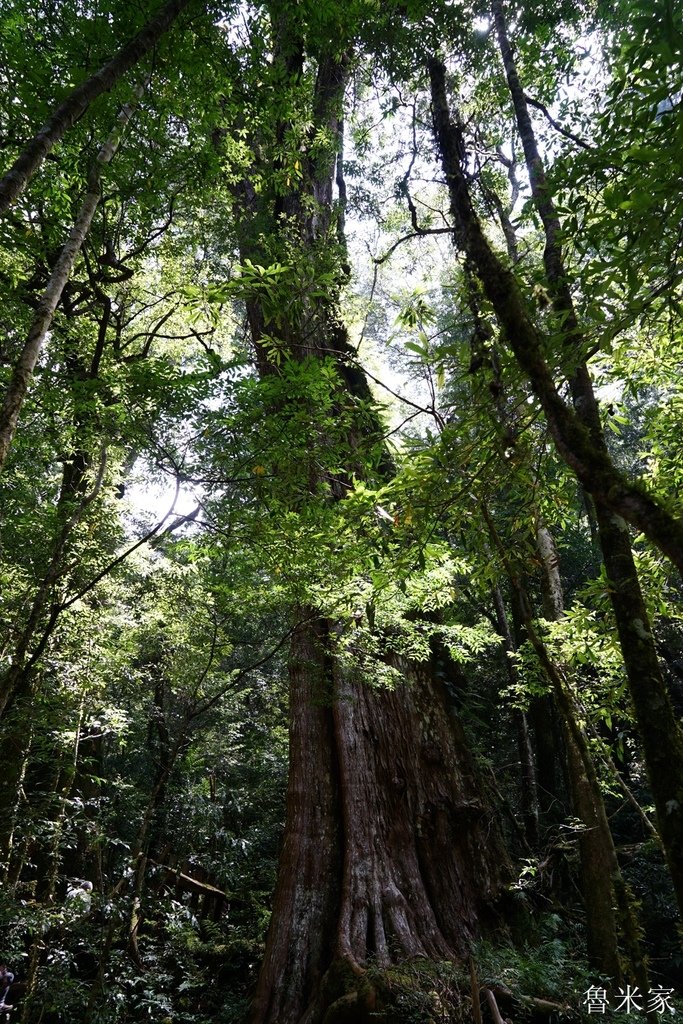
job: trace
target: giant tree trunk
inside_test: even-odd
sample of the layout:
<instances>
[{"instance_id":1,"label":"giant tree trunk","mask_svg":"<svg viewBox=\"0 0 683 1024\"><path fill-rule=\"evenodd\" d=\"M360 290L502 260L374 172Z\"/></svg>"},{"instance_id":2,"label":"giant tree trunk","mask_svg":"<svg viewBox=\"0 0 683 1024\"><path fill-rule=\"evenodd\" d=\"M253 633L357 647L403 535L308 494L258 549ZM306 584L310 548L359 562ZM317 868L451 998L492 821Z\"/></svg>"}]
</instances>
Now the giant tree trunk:
<instances>
[{"instance_id":1,"label":"giant tree trunk","mask_svg":"<svg viewBox=\"0 0 683 1024\"><path fill-rule=\"evenodd\" d=\"M301 623L295 634L289 662L290 689L289 764L286 825L270 928L254 1006L253 1022L299 1020L319 996L322 979L335 954L334 916L339 900L342 858L340 813L336 779L331 701L331 683L319 633L322 627Z\"/></svg>"},{"instance_id":2,"label":"giant tree trunk","mask_svg":"<svg viewBox=\"0 0 683 1024\"><path fill-rule=\"evenodd\" d=\"M369 682L348 673L335 656L337 625L308 608L299 620L290 658L290 767L286 824L272 918L253 1009L252 1024L318 1024L343 1012L360 1024L372 1010L373 992L363 978L369 960L383 966L413 957L449 958L463 955L489 914L507 870L506 856L479 789L461 731L451 719L441 685L426 665L400 665L404 682L393 691L373 688ZM246 298L259 375L277 375L280 364L272 362L272 337L282 344L282 358L297 361L314 358L334 361L339 376L333 399L345 428L344 449L329 471L313 461L305 486L292 488L291 507L300 509L303 493L325 483L332 502L346 493L352 475L364 475L363 448L377 446L382 424L371 425L367 409L373 399L362 371L350 362L354 353L337 312L339 271L332 261L338 245L339 225L334 222L333 193L347 65L337 42L319 58L310 94L310 149L296 150L300 176L286 193L263 176L266 157L277 182L288 126L278 126L276 147L269 152L267 139L253 139L258 190L247 177L233 192L241 257L263 265L273 259L273 242L281 236L289 250L295 237L303 265L323 262L328 294L305 294L290 316L269 317L259 294ZM279 91L289 82L295 95L301 97L305 46L282 6L275 15L273 64ZM300 411L284 394L278 411ZM319 446L320 438L314 429L310 446ZM328 148L314 139L329 138ZM270 246L260 251L265 236Z\"/></svg>"},{"instance_id":3,"label":"giant tree trunk","mask_svg":"<svg viewBox=\"0 0 683 1024\"><path fill-rule=\"evenodd\" d=\"M393 691L378 690L344 672L326 650L326 624L300 625L290 665L290 769L286 827L271 925L253 1013L253 1024L315 1024L335 1000L343 1001L360 1023L373 1007L374 992L368 987L347 991L349 980L361 977L370 958L382 968L410 957L446 959L465 955L471 941L493 917L495 903L508 870L506 856L480 790L461 731L449 713L444 693L428 666L405 666L405 682Z\"/></svg>"}]
</instances>

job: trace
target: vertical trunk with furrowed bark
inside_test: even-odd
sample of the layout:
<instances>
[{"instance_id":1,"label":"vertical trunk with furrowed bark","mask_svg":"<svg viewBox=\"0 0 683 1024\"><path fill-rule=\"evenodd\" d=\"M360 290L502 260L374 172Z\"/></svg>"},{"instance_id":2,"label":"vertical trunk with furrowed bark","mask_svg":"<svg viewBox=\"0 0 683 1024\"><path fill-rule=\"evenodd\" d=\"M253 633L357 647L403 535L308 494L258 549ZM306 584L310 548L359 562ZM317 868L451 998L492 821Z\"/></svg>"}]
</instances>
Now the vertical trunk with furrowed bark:
<instances>
[{"instance_id":1,"label":"vertical trunk with furrowed bark","mask_svg":"<svg viewBox=\"0 0 683 1024\"><path fill-rule=\"evenodd\" d=\"M497 256L483 232L471 200L469 184L459 161L464 146L461 127L451 119L447 98L445 67L434 59L429 64L432 92L435 134L446 176L458 244L476 269L486 295L521 367L526 371L543 408L558 450L595 500L601 546L611 584L611 595L633 704L639 726L647 770L656 807L659 829L679 907L683 909L683 736L675 718L659 669L656 652L630 549L626 519L641 530L683 569L683 526L643 490L623 479L610 460L600 429L599 417L585 364L577 367L571 384L577 411L564 404L542 353L541 335L530 317L514 275Z\"/></svg>"},{"instance_id":2,"label":"vertical trunk with furrowed bark","mask_svg":"<svg viewBox=\"0 0 683 1024\"><path fill-rule=\"evenodd\" d=\"M289 764L286 824L267 946L253 1009L253 1022L300 1020L320 996L322 980L335 954L334 915L340 892L341 866L341 826L336 778L330 684L323 648L320 623L301 622L295 632L289 662L290 687Z\"/></svg>"},{"instance_id":3,"label":"vertical trunk with furrowed bark","mask_svg":"<svg viewBox=\"0 0 683 1024\"><path fill-rule=\"evenodd\" d=\"M449 959L466 956L470 942L493 917L493 907L506 871L506 857L484 799L461 731L450 715L444 691L427 666L405 666L405 683L390 692L376 689L347 674L327 651L327 622L301 623L290 658L290 771L285 832L272 918L252 1018L254 1024L320 1022L332 1006L344 1006L359 1024L375 1009L376 992L361 980L370 959L381 968L414 957Z\"/></svg>"},{"instance_id":4,"label":"vertical trunk with furrowed bark","mask_svg":"<svg viewBox=\"0 0 683 1024\"><path fill-rule=\"evenodd\" d=\"M507 858L481 790L462 733L449 710L443 685L428 665L399 664L404 681L392 691L372 688L365 680L347 672L333 653L340 625L300 608L290 658L290 763L286 824L272 916L252 1014L252 1024L318 1024L337 1020L370 1021L378 995L365 976L370 960L382 967L413 957L448 959L466 955L470 942L495 913L494 906L507 875ZM249 233L250 225L270 222L275 235L284 212L291 240L294 223L302 250L313 260L325 240L335 238L332 196L347 61L322 56L310 105L316 130L327 129L332 143L328 156L300 154L304 175L293 193L266 197L246 181L234 191L237 226L243 259L258 256L258 242ZM334 288L327 299L317 298L307 311L307 330L281 322L276 332L293 360L313 357L333 359L338 367L340 410L353 398L371 397L365 377L349 360L352 349L337 315ZM279 372L260 343L264 332L274 332L257 300L248 301L248 315L261 376ZM362 424L349 429L347 465L342 470L361 472ZM331 480L331 501L344 491Z\"/></svg>"},{"instance_id":5,"label":"vertical trunk with furrowed bark","mask_svg":"<svg viewBox=\"0 0 683 1024\"><path fill-rule=\"evenodd\" d=\"M450 718L443 691L436 685L428 666L404 665L404 683L392 692L377 691L345 674L336 665L337 683L334 708L335 742L338 765L344 839L344 872L338 932L339 952L352 963L364 963L372 954L381 966L388 966L399 949L400 955L438 958L464 954L481 927L484 909L492 904L500 880L498 863L490 855L501 852L479 789L462 733Z\"/></svg>"}]
</instances>

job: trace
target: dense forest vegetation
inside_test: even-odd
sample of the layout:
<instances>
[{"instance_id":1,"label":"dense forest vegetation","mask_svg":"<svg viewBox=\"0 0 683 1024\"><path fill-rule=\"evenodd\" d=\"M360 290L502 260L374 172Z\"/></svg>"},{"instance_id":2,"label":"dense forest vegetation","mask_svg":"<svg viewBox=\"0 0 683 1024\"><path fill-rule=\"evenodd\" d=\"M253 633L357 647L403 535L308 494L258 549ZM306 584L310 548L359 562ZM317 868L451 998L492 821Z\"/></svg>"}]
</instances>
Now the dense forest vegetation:
<instances>
[{"instance_id":1,"label":"dense forest vegetation","mask_svg":"<svg viewBox=\"0 0 683 1024\"><path fill-rule=\"evenodd\" d=\"M0 0L0 754L0 961L15 978L0 1007L23 1024L341 1024L473 1021L551 1024L590 1015L659 1021L681 1011L683 872L683 629L681 618L683 434L683 10L672 0L474 0L201 2Z\"/></svg>"}]
</instances>

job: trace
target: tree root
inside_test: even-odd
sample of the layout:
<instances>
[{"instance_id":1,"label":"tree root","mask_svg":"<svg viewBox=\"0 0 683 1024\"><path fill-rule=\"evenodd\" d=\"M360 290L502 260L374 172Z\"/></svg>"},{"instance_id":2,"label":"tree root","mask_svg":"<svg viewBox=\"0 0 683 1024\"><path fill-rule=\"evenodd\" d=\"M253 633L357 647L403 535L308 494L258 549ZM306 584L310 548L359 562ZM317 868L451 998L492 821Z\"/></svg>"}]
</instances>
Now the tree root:
<instances>
[{"instance_id":1,"label":"tree root","mask_svg":"<svg viewBox=\"0 0 683 1024\"><path fill-rule=\"evenodd\" d=\"M483 1022L479 997L484 996L486 1007L485 1020L498 1024L510 1024L510 1020L531 1019L537 1024L547 1024L548 1018L555 1015L572 1016L571 1007L545 999L518 994L501 984L480 985L474 960L470 960L469 973L466 966L445 962L440 964L422 959L410 960L386 969L360 966L352 955L340 955L326 973L321 990L322 1024L393 1024L420 1019L426 1024L432 1021L472 1019L477 1024Z\"/></svg>"},{"instance_id":2,"label":"tree root","mask_svg":"<svg viewBox=\"0 0 683 1024\"><path fill-rule=\"evenodd\" d=\"M515 993L503 985L496 984L481 988L483 992L491 992L497 1001L505 1008L512 1008L516 1005L525 1007L534 1011L538 1016L550 1016L556 1014L570 1015L572 1011L569 1006L544 999Z\"/></svg>"}]
</instances>

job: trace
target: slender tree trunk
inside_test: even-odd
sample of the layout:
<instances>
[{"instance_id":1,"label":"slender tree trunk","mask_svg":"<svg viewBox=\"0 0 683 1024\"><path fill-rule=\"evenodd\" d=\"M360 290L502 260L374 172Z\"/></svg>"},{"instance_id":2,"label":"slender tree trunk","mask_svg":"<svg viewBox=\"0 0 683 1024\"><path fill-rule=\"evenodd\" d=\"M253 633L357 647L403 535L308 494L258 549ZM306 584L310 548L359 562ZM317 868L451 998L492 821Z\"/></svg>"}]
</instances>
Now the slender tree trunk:
<instances>
[{"instance_id":1,"label":"slender tree trunk","mask_svg":"<svg viewBox=\"0 0 683 1024\"><path fill-rule=\"evenodd\" d=\"M593 963L615 981L621 977L622 967L617 940L622 944L626 960L626 973L645 993L649 987L648 973L641 945L641 931L634 905L633 896L621 872L601 790L585 734L579 725L570 689L560 670L553 664L543 643L529 622L531 642L552 684L565 724L565 740L567 748L573 801L576 814L585 827L579 836L582 883L586 913L588 954Z\"/></svg>"},{"instance_id":2,"label":"slender tree trunk","mask_svg":"<svg viewBox=\"0 0 683 1024\"><path fill-rule=\"evenodd\" d=\"M638 722L651 787L654 795L660 829L675 887L680 911L683 915L683 735L674 714L659 663L654 639L634 560L627 525L596 495L596 516L599 541L610 586L610 594L631 694ZM561 226L547 182L524 92L520 81L508 35L502 0L493 0L492 6L499 43L523 147L534 201L542 221L545 235L544 264L550 292L565 333L565 343L575 361L575 367L570 374L571 395L576 413L587 430L594 449L607 457L607 448L590 374L583 355L587 347L576 314L565 266Z\"/></svg>"},{"instance_id":3,"label":"slender tree trunk","mask_svg":"<svg viewBox=\"0 0 683 1024\"><path fill-rule=\"evenodd\" d=\"M133 105L127 103L120 112L116 127L100 150L88 178L88 189L68 239L60 253L40 302L23 349L15 366L5 396L0 414L0 472L4 464L16 429L19 416L32 376L55 312L78 255L88 234L101 194L100 182L103 167L110 163L118 148L122 131L128 123L135 109ZM138 100L142 95L144 86L139 86L135 89Z\"/></svg>"},{"instance_id":4,"label":"slender tree trunk","mask_svg":"<svg viewBox=\"0 0 683 1024\"><path fill-rule=\"evenodd\" d=\"M661 680L652 638L637 584L627 564L628 531L625 519L640 528L683 569L683 527L642 490L628 483L615 470L604 446L599 446L584 422L560 397L542 353L540 336L528 315L516 279L495 254L481 228L470 198L468 183L460 164L463 142L461 127L450 120L443 65L435 60L430 62L435 131L447 179L457 238L473 265L520 365L525 369L542 405L558 449L595 500L606 567L614 585L614 605L631 694L642 737L645 759L658 817L659 829L679 905L683 909L683 739Z\"/></svg>"},{"instance_id":5,"label":"slender tree trunk","mask_svg":"<svg viewBox=\"0 0 683 1024\"><path fill-rule=\"evenodd\" d=\"M545 414L547 423L558 452L590 494L607 509L633 525L666 554L683 574L683 524L639 483L630 481L619 472L606 451L595 448L585 425L574 410L566 404L558 392L550 369L543 355L542 337L527 312L521 292L513 273L494 252L483 232L471 200L468 181L459 162L465 148L461 126L451 121L446 92L446 75L443 63L432 59L429 63L435 135L447 180L457 243L464 250L472 264L519 364L526 374Z\"/></svg>"},{"instance_id":6,"label":"slender tree trunk","mask_svg":"<svg viewBox=\"0 0 683 1024\"><path fill-rule=\"evenodd\" d=\"M561 670L552 660L533 623L530 600L520 581L516 568L511 562L487 509L483 507L484 516L523 613L526 634L550 683L563 720L565 745L569 769L569 780L573 809L583 826L578 838L581 867L581 878L586 916L587 948L590 961L616 984L623 978L619 944L621 938L627 960L627 973L645 992L648 988L648 975L640 943L640 930L633 904L632 895L622 876L599 783L585 734L579 724L569 684ZM557 622L564 614L564 601L556 548L551 533L543 527L539 549L542 571L546 578L542 586L548 602L544 610L547 617Z\"/></svg>"},{"instance_id":7,"label":"slender tree trunk","mask_svg":"<svg viewBox=\"0 0 683 1024\"><path fill-rule=\"evenodd\" d=\"M612 876L616 858L602 799L585 739L579 728L561 676L552 662L533 625L530 599L522 585L515 566L511 563L488 510L483 506L483 513L493 541L505 566L522 615L525 633L534 648L553 687L553 693L563 721L564 745L567 754L569 785L574 814L582 821L583 829L579 836L579 845L589 960L606 976L617 982L621 980L622 974L617 937L616 901ZM563 616L563 598L556 551L548 530L543 535L543 547L540 552L542 571L546 578L543 589L552 602L544 610L547 617L557 620Z\"/></svg>"},{"instance_id":8,"label":"slender tree trunk","mask_svg":"<svg viewBox=\"0 0 683 1024\"><path fill-rule=\"evenodd\" d=\"M68 814L68 802L71 794L78 761L84 704L84 698L80 699L75 724L74 748L58 752L57 758L49 761L50 773L45 789L34 794L39 802L45 801L42 821L49 826L36 841L32 856L36 870L36 900L47 909L53 905L56 897L64 832ZM49 943L45 930L36 930L32 940L26 973L27 992L21 1007L21 1024L28 1024L32 1020L39 980Z\"/></svg>"},{"instance_id":9,"label":"slender tree trunk","mask_svg":"<svg viewBox=\"0 0 683 1024\"><path fill-rule=\"evenodd\" d=\"M536 529L536 545L543 570L541 579L543 600L543 616L550 621L558 621L564 615L564 597L559 568L559 557L553 536L541 518L537 516Z\"/></svg>"},{"instance_id":10,"label":"slender tree trunk","mask_svg":"<svg viewBox=\"0 0 683 1024\"><path fill-rule=\"evenodd\" d=\"M10 864L13 859L14 834L22 801L23 786L33 734L34 725L30 711L36 687L34 683L28 690L21 703L14 707L12 714L3 722L0 734L0 744L2 751L3 774L0 789L0 875L3 887L7 888L10 878Z\"/></svg>"},{"instance_id":11,"label":"slender tree trunk","mask_svg":"<svg viewBox=\"0 0 683 1024\"><path fill-rule=\"evenodd\" d=\"M565 741L571 786L573 813L581 823L578 839L580 866L580 881L586 917L586 947L589 962L614 983L622 981L622 968L619 957L615 891L612 876L613 863L610 856L611 834L609 842L605 841L604 827L607 823L601 798L597 801L585 769L585 765L572 728L576 722L568 722L565 707Z\"/></svg>"},{"instance_id":12,"label":"slender tree trunk","mask_svg":"<svg viewBox=\"0 0 683 1024\"><path fill-rule=\"evenodd\" d=\"M604 803L585 735L579 726L571 699L556 671L552 677L556 699L564 720L564 737L568 763L573 810L585 827L578 837L581 863L581 880L586 912L588 956L592 963L615 981L621 980L621 966L619 957L615 878L621 878L612 836L608 823ZM559 568L559 560L554 538L540 518L536 527L536 538L542 573L542 588L544 600L544 616L551 621L558 621L564 616L564 597ZM541 641L534 633L533 642L537 646Z\"/></svg>"},{"instance_id":13,"label":"slender tree trunk","mask_svg":"<svg viewBox=\"0 0 683 1024\"><path fill-rule=\"evenodd\" d=\"M75 223L54 267L18 361L15 365L0 413L0 471L4 465L15 431L21 408L55 311L78 254L88 233L100 197L99 184L99 171L91 175L87 192Z\"/></svg>"},{"instance_id":14,"label":"slender tree trunk","mask_svg":"<svg viewBox=\"0 0 683 1024\"><path fill-rule=\"evenodd\" d=\"M113 908L116 900L130 888L130 910L128 914L126 931L123 940L133 963L141 973L145 969L138 946L138 933L143 920L142 903L145 890L147 869L149 861L147 851L154 838L154 824L157 813L163 801L166 786L181 746L181 740L176 740L171 749L168 762L163 771L157 775L146 806L135 841L131 848L131 857L124 875L114 887L103 898L103 903ZM97 973L89 991L87 1003L83 1013L83 1024L89 1024L93 1020L101 1018L101 1003L105 995L105 981L112 951L120 934L118 927L120 920L118 914L110 909L110 919L103 931L99 954Z\"/></svg>"},{"instance_id":15,"label":"slender tree trunk","mask_svg":"<svg viewBox=\"0 0 683 1024\"><path fill-rule=\"evenodd\" d=\"M568 783L564 755L562 730L555 702L551 694L534 697L529 710L529 718L532 726L536 754L539 807L543 822L556 824L566 818Z\"/></svg>"},{"instance_id":16,"label":"slender tree trunk","mask_svg":"<svg viewBox=\"0 0 683 1024\"><path fill-rule=\"evenodd\" d=\"M148 864L151 856L163 840L167 788L184 739L184 730L180 733L175 742L171 742L167 718L167 683L161 666L157 664L151 717L148 726L148 755L155 768L151 793L141 825L136 844L132 851L134 863L133 889L127 941L129 954L133 963L142 973L145 969L139 949L139 934L144 918L144 908L143 904L146 888Z\"/></svg>"},{"instance_id":17,"label":"slender tree trunk","mask_svg":"<svg viewBox=\"0 0 683 1024\"><path fill-rule=\"evenodd\" d=\"M91 491L83 497L73 513L64 524L53 545L50 561L33 601L25 624L18 634L12 654L12 663L0 681L0 719L4 716L17 698L32 690L34 667L46 648L61 612L60 605L49 599L59 577L68 543L86 508L99 494L103 480L106 460L103 452L98 475ZM39 636L39 627L49 605L50 609ZM36 638L38 642L30 649Z\"/></svg>"},{"instance_id":18,"label":"slender tree trunk","mask_svg":"<svg viewBox=\"0 0 683 1024\"><path fill-rule=\"evenodd\" d=\"M539 842L539 803L536 764L531 743L530 732L526 713L522 711L515 711L514 718L521 772L521 803L526 839L532 849L537 849ZM503 640L503 646L506 658L506 670L511 686L517 686L519 682L519 673L512 657L516 649L500 588L497 584L493 590L493 597L498 631Z\"/></svg>"},{"instance_id":19,"label":"slender tree trunk","mask_svg":"<svg viewBox=\"0 0 683 1024\"><path fill-rule=\"evenodd\" d=\"M556 702L551 692L532 699L529 716L532 725L535 744L539 809L544 820L555 824L565 819L568 808L569 780L567 770L567 760L565 755L563 730ZM520 587L511 589L511 606L515 645L518 649L527 638L525 625L527 608L522 598L527 589L526 579L520 574Z\"/></svg>"},{"instance_id":20,"label":"slender tree trunk","mask_svg":"<svg viewBox=\"0 0 683 1024\"><path fill-rule=\"evenodd\" d=\"M143 28L135 37L122 47L115 57L105 64L91 77L73 90L67 98L53 113L37 134L31 139L13 165L0 181L0 213L7 209L18 197L54 146L100 95L108 91L149 52L153 49L191 0L170 0Z\"/></svg>"}]
</instances>

